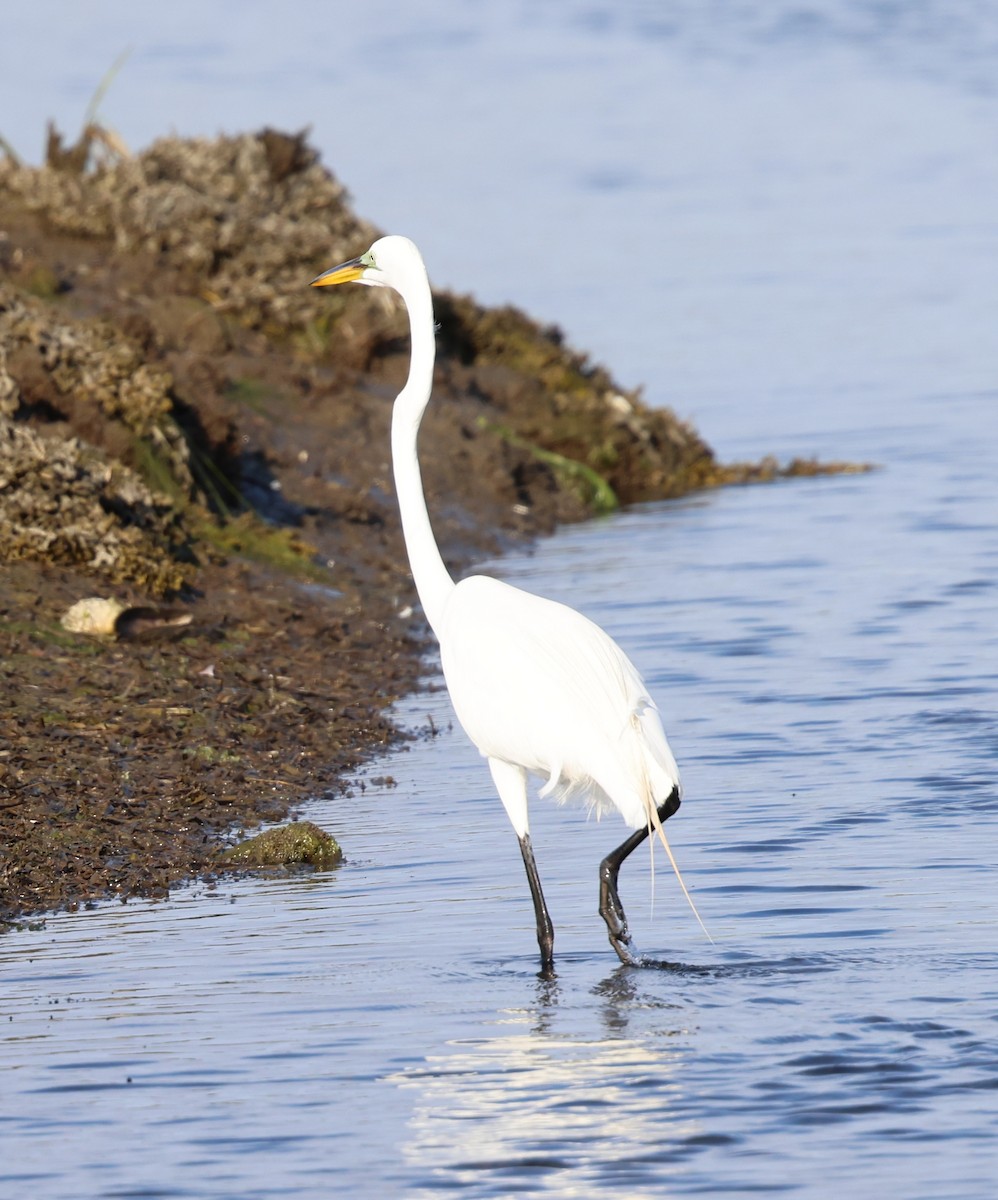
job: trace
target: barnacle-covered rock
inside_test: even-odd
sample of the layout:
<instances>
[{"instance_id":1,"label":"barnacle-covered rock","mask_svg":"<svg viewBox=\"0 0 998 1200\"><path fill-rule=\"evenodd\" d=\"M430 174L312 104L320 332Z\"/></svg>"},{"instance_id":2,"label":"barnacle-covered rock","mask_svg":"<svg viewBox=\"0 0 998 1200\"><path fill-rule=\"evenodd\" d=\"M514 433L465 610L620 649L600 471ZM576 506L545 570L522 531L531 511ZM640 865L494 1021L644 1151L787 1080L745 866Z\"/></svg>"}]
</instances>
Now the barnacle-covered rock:
<instances>
[{"instance_id":1,"label":"barnacle-covered rock","mask_svg":"<svg viewBox=\"0 0 998 1200\"><path fill-rule=\"evenodd\" d=\"M152 493L129 468L109 461L98 451L75 438L44 436L28 426L0 416L0 560L13 561L24 559L82 567L113 582L130 582L155 595L178 591L192 578L192 563L181 561L186 555L186 536L177 513L166 498Z\"/></svg>"},{"instance_id":2,"label":"barnacle-covered rock","mask_svg":"<svg viewBox=\"0 0 998 1200\"><path fill-rule=\"evenodd\" d=\"M478 390L487 396L496 414L494 429L509 442L532 447L543 462L550 453L598 475L621 503L678 495L709 482L717 464L712 451L689 423L680 420L671 410L649 408L638 391L622 390L607 371L567 344L557 326L540 327L515 307L485 308L468 297L443 294L435 297L435 310L440 326L440 340L448 353L470 368Z\"/></svg>"},{"instance_id":3,"label":"barnacle-covered rock","mask_svg":"<svg viewBox=\"0 0 998 1200\"><path fill-rule=\"evenodd\" d=\"M112 240L120 251L144 251L190 276L191 288L250 326L285 332L327 320L330 307L305 286L318 264L354 254L376 236L374 227L353 215L345 188L321 164L301 133L295 137L266 130L260 133L210 139L162 138L136 157L99 165L95 170L75 174L53 167L33 168L0 159L0 185L60 232Z\"/></svg>"},{"instance_id":4,"label":"barnacle-covered rock","mask_svg":"<svg viewBox=\"0 0 998 1200\"><path fill-rule=\"evenodd\" d=\"M75 173L56 166L34 169L0 163L0 184L60 231L106 238L120 252L150 256L159 271L244 325L281 336L310 358L326 358L334 345L337 365L378 372L391 369L401 324L392 298L364 289L347 294L322 294L305 286L320 266L355 256L378 232L352 212L346 190L321 164L304 137L266 131L212 139L162 138L134 158L123 158ZM666 410L649 408L637 392L624 392L605 371L568 346L554 327L540 327L515 308L486 309L467 298L438 293L435 302L440 328L441 370L457 363L454 385L475 395L486 407L477 431L502 438L521 499L536 500L538 486L550 486L562 518L581 516L594 507L587 475L608 485L597 493L627 502L680 493L721 480L714 455L693 429Z\"/></svg>"},{"instance_id":5,"label":"barnacle-covered rock","mask_svg":"<svg viewBox=\"0 0 998 1200\"><path fill-rule=\"evenodd\" d=\"M72 430L132 463L152 455L164 462L176 488L191 497L195 491L187 443L173 416L172 377L167 369L146 360L138 346L107 320L74 321L56 309L0 283L0 415L15 416L20 411L65 424Z\"/></svg>"}]
</instances>

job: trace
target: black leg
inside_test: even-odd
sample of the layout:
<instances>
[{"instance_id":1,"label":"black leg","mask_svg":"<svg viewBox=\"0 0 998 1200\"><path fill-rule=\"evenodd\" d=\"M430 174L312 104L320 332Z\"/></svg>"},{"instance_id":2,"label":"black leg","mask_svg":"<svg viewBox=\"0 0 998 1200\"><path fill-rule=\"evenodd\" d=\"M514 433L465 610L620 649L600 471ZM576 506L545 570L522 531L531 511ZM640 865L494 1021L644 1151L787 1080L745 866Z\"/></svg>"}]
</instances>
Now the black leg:
<instances>
[{"instance_id":1,"label":"black leg","mask_svg":"<svg viewBox=\"0 0 998 1200\"><path fill-rule=\"evenodd\" d=\"M610 942L623 963L634 966L640 961L633 949L625 913L619 897L617 884L620 867L629 855L647 838L650 829L646 826L632 834L619 846L604 858L600 865L600 891L599 912L606 923ZM678 788L674 788L670 795L657 810L659 818L663 823L677 811L681 804Z\"/></svg>"},{"instance_id":2,"label":"black leg","mask_svg":"<svg viewBox=\"0 0 998 1200\"><path fill-rule=\"evenodd\" d=\"M519 841L521 851L530 887L535 913L538 945L540 950L542 971L549 972L553 967L553 953L554 931L544 898L529 835L525 834Z\"/></svg>"}]
</instances>

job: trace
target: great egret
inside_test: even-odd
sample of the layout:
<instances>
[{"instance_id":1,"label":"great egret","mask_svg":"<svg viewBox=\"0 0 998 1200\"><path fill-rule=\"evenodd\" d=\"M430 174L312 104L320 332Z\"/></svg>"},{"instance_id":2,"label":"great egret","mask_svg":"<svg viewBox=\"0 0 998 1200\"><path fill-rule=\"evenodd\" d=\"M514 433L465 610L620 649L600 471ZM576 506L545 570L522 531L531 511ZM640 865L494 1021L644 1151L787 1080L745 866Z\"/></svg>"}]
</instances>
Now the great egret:
<instances>
[{"instance_id":1,"label":"great egret","mask_svg":"<svg viewBox=\"0 0 998 1200\"><path fill-rule=\"evenodd\" d=\"M474 576L455 583L444 565L428 517L417 455L417 430L430 397L435 356L432 297L425 267L417 247L407 237L389 236L377 240L365 254L319 275L311 286L328 286L352 282L395 289L407 307L412 332L409 378L394 403L391 440L396 491L412 573L424 613L439 642L445 680L460 723L489 764L494 783L517 836L532 896L542 968L553 968L553 926L545 903L529 834L527 784L529 773L546 779L539 795L580 799L598 812L616 809L635 832L602 860L599 872L599 911L606 923L611 944L624 964L638 964L617 886L621 864L654 829L662 841L687 900L696 913L664 834L663 824L681 804L680 776L654 703L629 658L601 628L571 608L488 577Z\"/></svg>"}]
</instances>

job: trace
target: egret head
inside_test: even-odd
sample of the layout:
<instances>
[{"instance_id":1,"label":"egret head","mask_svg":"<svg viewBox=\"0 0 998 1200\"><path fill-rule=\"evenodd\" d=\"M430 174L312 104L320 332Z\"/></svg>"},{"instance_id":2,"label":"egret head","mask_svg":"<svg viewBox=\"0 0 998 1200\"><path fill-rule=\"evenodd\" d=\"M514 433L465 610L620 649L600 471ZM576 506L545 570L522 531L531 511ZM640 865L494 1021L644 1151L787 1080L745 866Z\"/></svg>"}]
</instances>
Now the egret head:
<instances>
[{"instance_id":1,"label":"egret head","mask_svg":"<svg viewBox=\"0 0 998 1200\"><path fill-rule=\"evenodd\" d=\"M357 282L370 286L383 286L400 290L413 271L426 272L416 245L406 237L390 235L377 240L368 251L356 258L324 272L310 282L312 287L331 286L349 282Z\"/></svg>"}]
</instances>

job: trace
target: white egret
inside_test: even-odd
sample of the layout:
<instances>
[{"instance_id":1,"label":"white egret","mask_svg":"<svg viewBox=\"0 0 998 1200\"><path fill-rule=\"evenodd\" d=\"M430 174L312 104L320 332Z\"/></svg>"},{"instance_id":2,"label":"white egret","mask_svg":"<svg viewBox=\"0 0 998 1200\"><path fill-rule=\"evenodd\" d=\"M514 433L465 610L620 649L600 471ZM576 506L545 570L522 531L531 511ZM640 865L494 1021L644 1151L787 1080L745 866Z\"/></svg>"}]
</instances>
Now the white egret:
<instances>
[{"instance_id":1,"label":"white egret","mask_svg":"<svg viewBox=\"0 0 998 1200\"><path fill-rule=\"evenodd\" d=\"M539 795L581 800L599 812L616 809L634 833L602 860L599 873L599 911L606 923L611 944L624 964L638 963L617 886L621 863L654 829L662 841L684 893L693 907L661 826L681 805L681 788L678 770L654 703L631 661L603 630L573 609L488 577L474 576L455 583L442 560L428 517L417 454L417 432L431 393L435 351L432 297L425 267L417 247L405 237L391 236L378 239L366 253L315 278L313 287L351 282L393 288L405 302L412 332L409 378L394 403L391 440L396 491L412 573L424 613L439 642L445 680L460 724L488 762L494 782L519 842L533 901L542 968L549 972L553 965L553 926L545 903L529 834L527 788L528 774L546 780Z\"/></svg>"}]
</instances>

